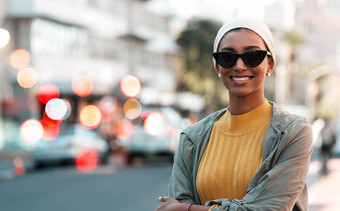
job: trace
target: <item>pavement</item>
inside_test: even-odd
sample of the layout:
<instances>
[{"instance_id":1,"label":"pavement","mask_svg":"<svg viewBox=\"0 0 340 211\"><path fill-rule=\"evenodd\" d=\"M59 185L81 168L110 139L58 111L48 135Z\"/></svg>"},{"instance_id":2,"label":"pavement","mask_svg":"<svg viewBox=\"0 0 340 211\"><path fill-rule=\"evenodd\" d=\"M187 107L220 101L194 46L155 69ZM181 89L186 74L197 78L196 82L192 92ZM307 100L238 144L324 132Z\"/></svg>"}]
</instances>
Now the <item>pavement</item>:
<instances>
[{"instance_id":1,"label":"pavement","mask_svg":"<svg viewBox=\"0 0 340 211\"><path fill-rule=\"evenodd\" d=\"M333 158L328 161L327 165L329 171L327 175L323 176L320 175L317 180L309 186L309 211L340 211L340 158ZM313 173L315 166L318 165L321 167L321 163L316 160L311 163L310 173ZM315 174L309 174L309 177L313 175Z\"/></svg>"}]
</instances>

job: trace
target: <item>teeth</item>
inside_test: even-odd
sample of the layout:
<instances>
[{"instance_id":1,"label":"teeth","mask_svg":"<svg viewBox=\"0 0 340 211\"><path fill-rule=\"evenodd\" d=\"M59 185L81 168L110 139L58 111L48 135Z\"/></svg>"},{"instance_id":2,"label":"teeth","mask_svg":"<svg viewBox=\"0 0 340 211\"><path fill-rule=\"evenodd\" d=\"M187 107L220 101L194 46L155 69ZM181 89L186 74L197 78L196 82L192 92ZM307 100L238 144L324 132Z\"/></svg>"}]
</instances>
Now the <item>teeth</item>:
<instances>
[{"instance_id":1,"label":"teeth","mask_svg":"<svg viewBox=\"0 0 340 211\"><path fill-rule=\"evenodd\" d=\"M233 77L233 80L241 81L245 80L249 80L251 78L249 77Z\"/></svg>"}]
</instances>

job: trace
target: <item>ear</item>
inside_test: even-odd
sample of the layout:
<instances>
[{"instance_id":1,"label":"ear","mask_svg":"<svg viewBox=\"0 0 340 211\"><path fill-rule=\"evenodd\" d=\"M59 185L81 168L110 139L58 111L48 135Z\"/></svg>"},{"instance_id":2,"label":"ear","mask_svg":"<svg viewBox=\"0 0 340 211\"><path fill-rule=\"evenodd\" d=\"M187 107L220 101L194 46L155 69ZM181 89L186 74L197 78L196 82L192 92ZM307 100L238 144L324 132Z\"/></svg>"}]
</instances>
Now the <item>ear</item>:
<instances>
[{"instance_id":1,"label":"ear","mask_svg":"<svg viewBox=\"0 0 340 211\"><path fill-rule=\"evenodd\" d=\"M221 74L220 66L216 63L215 66L215 70L217 74L217 75Z\"/></svg>"},{"instance_id":2,"label":"ear","mask_svg":"<svg viewBox=\"0 0 340 211\"><path fill-rule=\"evenodd\" d=\"M268 73L272 74L274 71L275 63L272 57L269 57L268 62Z\"/></svg>"}]
</instances>

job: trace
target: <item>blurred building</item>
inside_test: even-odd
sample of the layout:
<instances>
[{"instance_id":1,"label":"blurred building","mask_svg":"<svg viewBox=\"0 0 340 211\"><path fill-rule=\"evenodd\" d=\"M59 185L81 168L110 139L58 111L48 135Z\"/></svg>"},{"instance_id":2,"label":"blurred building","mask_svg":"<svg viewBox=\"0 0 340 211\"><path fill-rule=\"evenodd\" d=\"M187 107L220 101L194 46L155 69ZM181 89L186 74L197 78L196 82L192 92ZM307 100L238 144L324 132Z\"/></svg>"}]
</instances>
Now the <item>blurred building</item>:
<instances>
[{"instance_id":1,"label":"blurred building","mask_svg":"<svg viewBox=\"0 0 340 211\"><path fill-rule=\"evenodd\" d=\"M305 43L299 51L299 59L306 72L308 77L314 84L314 93L311 93L315 104L316 104L316 111L317 115L326 116L330 118L334 118L340 115L339 102L340 104L340 86L338 82L340 78L340 26L340 2L336 0L305 0L297 2L296 13L296 23L307 38Z\"/></svg>"},{"instance_id":2,"label":"blurred building","mask_svg":"<svg viewBox=\"0 0 340 211\"><path fill-rule=\"evenodd\" d=\"M8 0L8 8L4 27L10 31L12 37L9 52L22 48L28 50L31 56L30 64L38 71L38 84L23 92L36 94L40 86L47 83L52 83L58 86L62 97L69 98L76 104L80 101L92 101L106 95L119 95L119 84L122 77L128 74L135 75L141 82L143 88L140 96L146 103L169 104L174 103L173 93L176 87L175 75L169 61L170 58L177 55L177 47L169 32L169 18L167 14L162 15L154 12L147 7L147 1L139 0L57 0ZM84 75L90 78L93 84L93 90L90 96L86 98L80 98L72 93L72 80L79 75ZM15 87L15 95L20 97L23 90L16 82L17 70L9 66L10 79ZM170 95L172 97L166 98L156 97Z\"/></svg>"},{"instance_id":3,"label":"blurred building","mask_svg":"<svg viewBox=\"0 0 340 211\"><path fill-rule=\"evenodd\" d=\"M278 103L283 104L292 104L305 106L309 108L314 112L318 103L321 99L320 93L329 93L334 102L339 96L334 98L337 94L330 90L336 90L333 86L339 86L328 81L320 84L325 76L339 77L340 41L339 35L340 33L340 5L339 1L335 0L276 0L266 7L264 19L273 31L277 48L278 62L275 74L274 73L275 80L271 81L271 87L275 87L275 98ZM303 41L292 46L283 40L282 36L286 31L302 36ZM293 55L291 53L292 47L296 50ZM294 62L290 59L294 55Z\"/></svg>"}]
</instances>

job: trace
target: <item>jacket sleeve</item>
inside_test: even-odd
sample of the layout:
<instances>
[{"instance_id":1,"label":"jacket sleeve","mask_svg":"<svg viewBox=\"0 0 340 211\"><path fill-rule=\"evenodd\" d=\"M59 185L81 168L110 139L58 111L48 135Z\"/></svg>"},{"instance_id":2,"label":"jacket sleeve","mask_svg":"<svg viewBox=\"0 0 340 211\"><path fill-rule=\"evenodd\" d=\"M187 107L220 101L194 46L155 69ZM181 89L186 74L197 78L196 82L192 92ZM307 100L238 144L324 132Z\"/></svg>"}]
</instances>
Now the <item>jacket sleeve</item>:
<instances>
[{"instance_id":1,"label":"jacket sleeve","mask_svg":"<svg viewBox=\"0 0 340 211\"><path fill-rule=\"evenodd\" d=\"M263 165L259 168L253 179L256 181L253 187L248 188L246 195L240 200L219 199L207 202L206 205L220 204L220 206L213 209L214 211L227 210L292 210L298 208L298 210L307 210L307 191L305 182L308 170L312 148L312 126L305 120L300 119L291 124L283 133L279 134L279 140L273 146L274 148L269 156L263 161Z\"/></svg>"},{"instance_id":2,"label":"jacket sleeve","mask_svg":"<svg viewBox=\"0 0 340 211\"><path fill-rule=\"evenodd\" d=\"M193 151L194 145L186 135L183 132L180 136L180 140L179 145L174 157L174 161L173 168L169 184L167 191L167 196L170 196L182 202L194 202L193 189L193 178L192 171L193 167L192 162Z\"/></svg>"}]
</instances>

